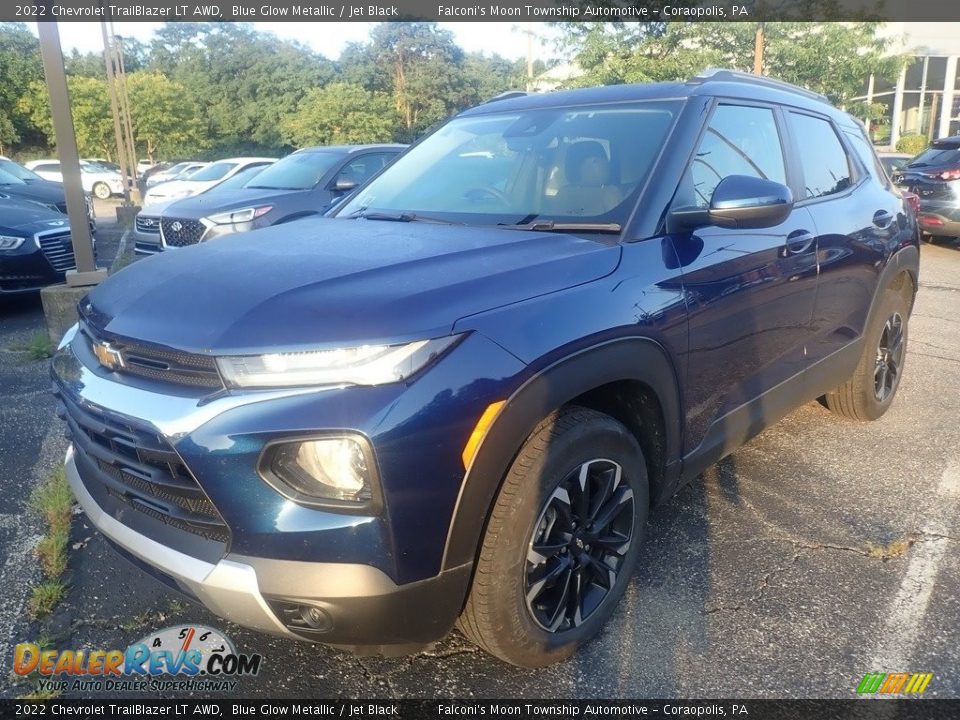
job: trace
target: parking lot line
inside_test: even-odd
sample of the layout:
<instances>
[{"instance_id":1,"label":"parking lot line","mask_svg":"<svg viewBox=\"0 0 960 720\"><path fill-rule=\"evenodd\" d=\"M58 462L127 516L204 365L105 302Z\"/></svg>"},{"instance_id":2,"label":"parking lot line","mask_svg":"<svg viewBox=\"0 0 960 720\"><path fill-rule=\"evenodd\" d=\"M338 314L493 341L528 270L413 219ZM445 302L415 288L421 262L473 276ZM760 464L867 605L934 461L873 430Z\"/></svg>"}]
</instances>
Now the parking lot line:
<instances>
[{"instance_id":1,"label":"parking lot line","mask_svg":"<svg viewBox=\"0 0 960 720\"><path fill-rule=\"evenodd\" d=\"M951 541L948 537L950 519L955 517L960 496L960 458L954 458L946 467L936 489L936 496L933 500L933 515L921 530L922 537L916 545L896 595L890 605L880 642L872 657L870 667L879 670L907 669L934 588L942 560Z\"/></svg>"}]
</instances>

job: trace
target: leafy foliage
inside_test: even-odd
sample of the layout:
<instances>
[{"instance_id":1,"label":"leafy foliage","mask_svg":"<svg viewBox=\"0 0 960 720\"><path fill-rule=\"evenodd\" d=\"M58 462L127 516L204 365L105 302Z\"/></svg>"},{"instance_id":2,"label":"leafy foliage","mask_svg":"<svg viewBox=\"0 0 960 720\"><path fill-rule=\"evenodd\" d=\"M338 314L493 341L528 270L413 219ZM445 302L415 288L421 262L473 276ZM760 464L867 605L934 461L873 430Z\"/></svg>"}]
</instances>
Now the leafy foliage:
<instances>
[{"instance_id":1,"label":"leafy foliage","mask_svg":"<svg viewBox=\"0 0 960 720\"><path fill-rule=\"evenodd\" d=\"M613 25L602 23L581 23L566 30L565 43L586 73L572 84L585 85L684 80L709 67L720 67L752 72L757 26L753 23L673 23ZM773 22L764 24L764 73L826 95L834 104L844 104L862 92L863 82L870 74L890 78L895 77L904 59L886 54L889 42L877 37L878 23L813 23Z\"/></svg>"},{"instance_id":2,"label":"leafy foliage","mask_svg":"<svg viewBox=\"0 0 960 720\"><path fill-rule=\"evenodd\" d=\"M917 155L927 147L928 143L926 136L918 134L907 134L900 137L896 145L896 152L909 154L913 156Z\"/></svg>"},{"instance_id":3,"label":"leafy foliage","mask_svg":"<svg viewBox=\"0 0 960 720\"><path fill-rule=\"evenodd\" d=\"M371 92L358 85L334 83L322 88L314 88L309 91L295 112L284 118L282 125L285 140L296 146L331 144L349 144L371 142L390 142L396 133L401 119L389 95L382 92Z\"/></svg>"}]
</instances>

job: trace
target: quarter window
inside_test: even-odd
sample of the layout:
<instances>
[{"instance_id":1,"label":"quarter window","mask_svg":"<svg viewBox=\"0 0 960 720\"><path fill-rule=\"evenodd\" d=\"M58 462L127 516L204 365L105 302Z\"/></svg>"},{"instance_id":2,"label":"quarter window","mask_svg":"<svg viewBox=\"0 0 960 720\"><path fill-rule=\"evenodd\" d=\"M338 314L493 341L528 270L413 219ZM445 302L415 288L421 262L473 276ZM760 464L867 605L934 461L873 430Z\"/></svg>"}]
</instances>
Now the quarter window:
<instances>
[{"instance_id":1,"label":"quarter window","mask_svg":"<svg viewBox=\"0 0 960 720\"><path fill-rule=\"evenodd\" d=\"M717 185L726 177L733 175L744 175L786 184L785 166L781 142L773 111L767 108L746 106L720 105L715 111L678 191L675 207L707 207Z\"/></svg>"},{"instance_id":2,"label":"quarter window","mask_svg":"<svg viewBox=\"0 0 960 720\"><path fill-rule=\"evenodd\" d=\"M826 120L798 113L790 112L789 119L799 152L799 161L803 172L804 188L803 199L824 197L845 191L852 185L851 163L832 125Z\"/></svg>"}]
</instances>

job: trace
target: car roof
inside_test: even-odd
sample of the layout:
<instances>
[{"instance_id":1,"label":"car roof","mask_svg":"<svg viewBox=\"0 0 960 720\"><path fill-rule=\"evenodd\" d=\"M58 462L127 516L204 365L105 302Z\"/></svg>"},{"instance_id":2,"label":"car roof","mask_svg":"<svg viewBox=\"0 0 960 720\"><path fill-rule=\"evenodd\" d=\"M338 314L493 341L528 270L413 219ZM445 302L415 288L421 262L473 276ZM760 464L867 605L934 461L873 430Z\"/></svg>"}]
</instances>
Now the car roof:
<instances>
[{"instance_id":1,"label":"car roof","mask_svg":"<svg viewBox=\"0 0 960 720\"><path fill-rule=\"evenodd\" d=\"M330 152L328 151L340 152L344 154L351 154L359 151L376 150L394 150L401 151L407 148L408 145L392 143L385 143L381 144L340 145L313 146L299 149L291 154L318 152Z\"/></svg>"},{"instance_id":2,"label":"car roof","mask_svg":"<svg viewBox=\"0 0 960 720\"><path fill-rule=\"evenodd\" d=\"M222 162L238 163L259 162L274 162L278 159L274 157L235 157L231 158L225 158L211 162L210 164Z\"/></svg>"},{"instance_id":3,"label":"car roof","mask_svg":"<svg viewBox=\"0 0 960 720\"><path fill-rule=\"evenodd\" d=\"M954 136L941 138L933 141L932 146L948 146L952 147L956 146L960 147L960 135Z\"/></svg>"},{"instance_id":4,"label":"car roof","mask_svg":"<svg viewBox=\"0 0 960 720\"><path fill-rule=\"evenodd\" d=\"M695 97L719 97L776 103L829 115L841 125L856 126L858 122L848 114L832 106L824 96L788 83L765 77L729 70L709 69L685 82L667 82L603 86L543 93L528 94L520 92L507 93L463 112L460 116L480 115L495 112L507 112L534 109L664 99L683 99Z\"/></svg>"}]
</instances>

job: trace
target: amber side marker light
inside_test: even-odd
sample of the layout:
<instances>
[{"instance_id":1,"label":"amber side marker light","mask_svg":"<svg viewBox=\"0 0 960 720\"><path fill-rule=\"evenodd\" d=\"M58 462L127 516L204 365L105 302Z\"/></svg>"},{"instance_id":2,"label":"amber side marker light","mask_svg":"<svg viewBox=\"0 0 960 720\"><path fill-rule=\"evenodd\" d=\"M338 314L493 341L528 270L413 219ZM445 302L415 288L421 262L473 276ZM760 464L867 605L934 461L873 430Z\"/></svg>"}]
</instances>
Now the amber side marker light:
<instances>
[{"instance_id":1,"label":"amber side marker light","mask_svg":"<svg viewBox=\"0 0 960 720\"><path fill-rule=\"evenodd\" d=\"M484 410L473 430L462 452L462 460L465 469L468 469L474 459L480 444L491 426L505 404L507 402L503 400L491 404Z\"/></svg>"}]
</instances>

